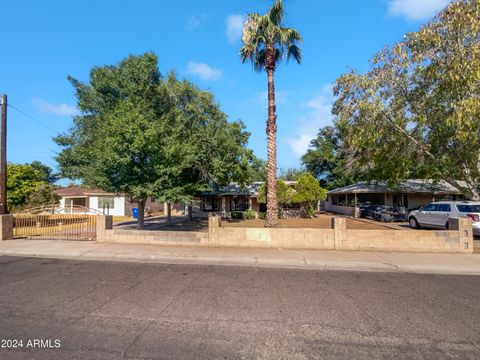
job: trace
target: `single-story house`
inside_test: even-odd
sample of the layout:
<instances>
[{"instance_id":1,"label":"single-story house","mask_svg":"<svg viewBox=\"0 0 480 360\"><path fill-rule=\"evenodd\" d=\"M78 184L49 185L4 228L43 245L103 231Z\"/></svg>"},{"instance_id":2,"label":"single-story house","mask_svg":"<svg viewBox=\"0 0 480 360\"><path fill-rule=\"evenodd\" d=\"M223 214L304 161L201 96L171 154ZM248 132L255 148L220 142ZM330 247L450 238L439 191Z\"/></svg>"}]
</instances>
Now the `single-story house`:
<instances>
[{"instance_id":1,"label":"single-story house","mask_svg":"<svg viewBox=\"0 0 480 360\"><path fill-rule=\"evenodd\" d=\"M218 188L213 191L203 193L196 197L195 205L193 208L193 217L206 217L210 214L215 214L225 218L230 217L232 212L243 212L248 210L252 210L256 212L266 212L266 204L258 202L258 191L264 182L253 182L252 184L242 187L236 184L231 184ZM285 204L280 210L293 210L298 204ZM289 186L294 186L297 181L283 181Z\"/></svg>"},{"instance_id":2,"label":"single-story house","mask_svg":"<svg viewBox=\"0 0 480 360\"><path fill-rule=\"evenodd\" d=\"M121 194L116 194L97 189L93 189L79 186L73 186L55 190L55 193L60 196L60 206L66 209L72 209L72 212L75 212L75 207L79 206L90 209L92 214L96 214L101 213L106 215L121 216L132 216L132 208L139 206L134 202L130 201L127 197ZM145 207L146 213L150 213L163 212L164 204L153 201L155 200L148 198Z\"/></svg>"},{"instance_id":3,"label":"single-story house","mask_svg":"<svg viewBox=\"0 0 480 360\"><path fill-rule=\"evenodd\" d=\"M347 186L329 191L327 199L324 206L326 211L348 215L358 215L358 207L364 205L387 205L401 207L408 209L413 209L434 201L449 200L464 200L465 198L460 190L448 183L442 180L438 181L419 179L411 179L400 181L396 186L389 186L386 182L380 181L360 182Z\"/></svg>"}]
</instances>

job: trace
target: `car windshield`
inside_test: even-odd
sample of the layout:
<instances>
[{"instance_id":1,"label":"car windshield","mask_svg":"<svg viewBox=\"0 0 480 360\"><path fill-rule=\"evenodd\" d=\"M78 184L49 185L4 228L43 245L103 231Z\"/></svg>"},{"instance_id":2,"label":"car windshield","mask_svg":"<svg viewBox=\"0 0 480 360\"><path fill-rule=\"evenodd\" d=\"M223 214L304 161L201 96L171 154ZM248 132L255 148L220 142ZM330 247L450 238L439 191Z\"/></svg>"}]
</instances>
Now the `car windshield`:
<instances>
[{"instance_id":1,"label":"car windshield","mask_svg":"<svg viewBox=\"0 0 480 360\"><path fill-rule=\"evenodd\" d=\"M470 212L475 213L480 213L480 204L475 204L477 205L457 205L457 208L459 212L466 213Z\"/></svg>"}]
</instances>

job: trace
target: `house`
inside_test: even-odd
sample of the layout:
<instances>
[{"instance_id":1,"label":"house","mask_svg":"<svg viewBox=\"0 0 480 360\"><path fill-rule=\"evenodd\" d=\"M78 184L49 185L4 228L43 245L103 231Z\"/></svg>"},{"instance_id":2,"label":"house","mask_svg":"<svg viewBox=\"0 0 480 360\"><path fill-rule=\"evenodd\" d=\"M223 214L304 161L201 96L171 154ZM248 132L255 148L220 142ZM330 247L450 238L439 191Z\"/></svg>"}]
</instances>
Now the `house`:
<instances>
[{"instance_id":1,"label":"house","mask_svg":"<svg viewBox=\"0 0 480 360\"><path fill-rule=\"evenodd\" d=\"M258 202L258 191L264 182L253 182L252 184L242 187L236 184L231 184L217 188L213 191L201 193L196 197L193 212L193 217L208 217L211 213L226 218L230 217L232 212L243 212L248 210L252 210L256 212L266 212L266 204ZM280 210L290 210L297 204L284 204ZM289 186L294 186L297 181L283 181Z\"/></svg>"},{"instance_id":2,"label":"house","mask_svg":"<svg viewBox=\"0 0 480 360\"><path fill-rule=\"evenodd\" d=\"M360 182L347 186L329 191L325 206L326 211L347 215L359 215L358 208L363 205L386 205L402 207L409 209L417 208L430 202L444 200L461 200L465 199L460 190L442 180L438 181L418 179L402 180L396 186L389 186L386 182L380 181L364 182Z\"/></svg>"},{"instance_id":3,"label":"house","mask_svg":"<svg viewBox=\"0 0 480 360\"><path fill-rule=\"evenodd\" d=\"M109 193L105 191L97 189L93 189L79 186L73 186L55 190L55 193L60 196L60 206L75 212L75 208L79 206L84 208L88 208L92 214L101 214L117 216L132 216L132 208L139 206L134 202L130 201L125 195L119 194ZM163 203L158 203L149 198L146 203L145 207L146 213L150 213L163 212Z\"/></svg>"}]
</instances>

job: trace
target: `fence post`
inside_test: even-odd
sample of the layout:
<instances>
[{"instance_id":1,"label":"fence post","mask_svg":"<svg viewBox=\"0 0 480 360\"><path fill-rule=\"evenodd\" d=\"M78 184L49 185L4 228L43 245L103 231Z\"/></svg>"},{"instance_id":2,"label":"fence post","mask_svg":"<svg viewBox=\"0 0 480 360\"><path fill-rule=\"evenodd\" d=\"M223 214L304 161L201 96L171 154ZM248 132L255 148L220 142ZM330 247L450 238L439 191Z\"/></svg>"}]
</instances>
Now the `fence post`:
<instances>
[{"instance_id":1,"label":"fence post","mask_svg":"<svg viewBox=\"0 0 480 360\"><path fill-rule=\"evenodd\" d=\"M213 216L209 216L208 221L209 239L209 243L214 246L218 247L219 245L219 234L221 222L221 220L220 216L214 215Z\"/></svg>"},{"instance_id":2,"label":"fence post","mask_svg":"<svg viewBox=\"0 0 480 360\"><path fill-rule=\"evenodd\" d=\"M5 215L0 215L0 241L13 239L13 215L9 214Z\"/></svg>"},{"instance_id":3,"label":"fence post","mask_svg":"<svg viewBox=\"0 0 480 360\"><path fill-rule=\"evenodd\" d=\"M467 218L450 218L448 222L448 226L449 230L458 231L459 247L460 252L465 253L473 253L473 238L472 221Z\"/></svg>"},{"instance_id":4,"label":"fence post","mask_svg":"<svg viewBox=\"0 0 480 360\"><path fill-rule=\"evenodd\" d=\"M346 218L331 217L331 228L334 229L334 250L341 249L343 245L347 240L346 219Z\"/></svg>"},{"instance_id":5,"label":"fence post","mask_svg":"<svg viewBox=\"0 0 480 360\"><path fill-rule=\"evenodd\" d=\"M104 241L105 236L107 230L111 230L113 227L113 216L111 215L97 215L96 218L96 241L100 241L98 242Z\"/></svg>"}]
</instances>

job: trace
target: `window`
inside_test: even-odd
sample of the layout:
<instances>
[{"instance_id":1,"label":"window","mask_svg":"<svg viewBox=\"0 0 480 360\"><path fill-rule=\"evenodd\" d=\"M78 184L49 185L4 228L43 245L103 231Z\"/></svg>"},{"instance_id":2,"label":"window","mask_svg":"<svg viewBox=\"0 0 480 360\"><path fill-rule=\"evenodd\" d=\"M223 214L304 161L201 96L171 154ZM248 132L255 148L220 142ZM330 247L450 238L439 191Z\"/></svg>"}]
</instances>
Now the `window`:
<instances>
[{"instance_id":1,"label":"window","mask_svg":"<svg viewBox=\"0 0 480 360\"><path fill-rule=\"evenodd\" d=\"M212 212L214 211L218 211L219 209L219 198L214 196L205 196L204 198L203 196L201 207L202 211Z\"/></svg>"},{"instance_id":2,"label":"window","mask_svg":"<svg viewBox=\"0 0 480 360\"><path fill-rule=\"evenodd\" d=\"M466 213L480 213L480 205L457 205L457 208L459 212Z\"/></svg>"},{"instance_id":3,"label":"window","mask_svg":"<svg viewBox=\"0 0 480 360\"><path fill-rule=\"evenodd\" d=\"M423 211L435 211L436 205L434 204L430 204L426 205L423 209Z\"/></svg>"},{"instance_id":4,"label":"window","mask_svg":"<svg viewBox=\"0 0 480 360\"><path fill-rule=\"evenodd\" d=\"M231 199L230 205L231 207L231 211L243 211L247 210L247 198L244 196L233 196Z\"/></svg>"},{"instance_id":5,"label":"window","mask_svg":"<svg viewBox=\"0 0 480 360\"><path fill-rule=\"evenodd\" d=\"M450 212L451 210L451 208L449 204L437 204L436 209L436 211L443 212Z\"/></svg>"},{"instance_id":6,"label":"window","mask_svg":"<svg viewBox=\"0 0 480 360\"><path fill-rule=\"evenodd\" d=\"M106 196L104 197L99 197L98 200L98 208L101 209L113 209L114 207L114 197Z\"/></svg>"}]
</instances>

